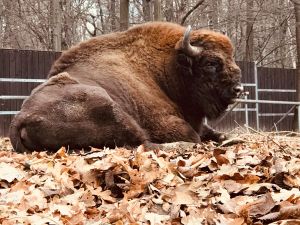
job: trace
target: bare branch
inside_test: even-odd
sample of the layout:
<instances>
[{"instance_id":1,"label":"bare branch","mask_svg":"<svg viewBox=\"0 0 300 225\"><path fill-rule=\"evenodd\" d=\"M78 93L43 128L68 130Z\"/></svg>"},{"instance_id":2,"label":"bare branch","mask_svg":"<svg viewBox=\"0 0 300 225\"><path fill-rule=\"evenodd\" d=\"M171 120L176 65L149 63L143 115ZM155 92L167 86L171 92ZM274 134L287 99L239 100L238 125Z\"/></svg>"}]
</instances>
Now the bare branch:
<instances>
[{"instance_id":1,"label":"bare branch","mask_svg":"<svg viewBox=\"0 0 300 225\"><path fill-rule=\"evenodd\" d=\"M300 0L291 0L291 2L295 3L293 4L298 4L299 5L300 4Z\"/></svg>"},{"instance_id":2,"label":"bare branch","mask_svg":"<svg viewBox=\"0 0 300 225\"><path fill-rule=\"evenodd\" d=\"M185 22L188 17L189 16L201 5L203 4L205 0L200 0L192 9L188 11L182 19L180 24L183 25L184 25Z\"/></svg>"}]
</instances>

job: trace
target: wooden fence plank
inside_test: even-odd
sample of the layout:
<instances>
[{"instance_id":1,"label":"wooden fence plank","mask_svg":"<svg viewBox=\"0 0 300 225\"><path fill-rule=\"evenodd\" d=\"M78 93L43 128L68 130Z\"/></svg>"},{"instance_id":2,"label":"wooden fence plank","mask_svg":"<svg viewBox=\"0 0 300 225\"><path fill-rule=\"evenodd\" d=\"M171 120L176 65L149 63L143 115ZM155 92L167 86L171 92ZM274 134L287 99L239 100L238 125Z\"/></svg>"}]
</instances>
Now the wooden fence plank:
<instances>
[{"instance_id":1,"label":"wooden fence plank","mask_svg":"<svg viewBox=\"0 0 300 225\"><path fill-rule=\"evenodd\" d=\"M8 57L7 57L9 60L9 77L11 78L15 78L16 76L16 66L17 68L16 61L16 57L17 51L16 51L12 49L8 50ZM19 94L19 90L14 83L8 83L10 84L9 89L18 95ZM18 107L17 105L17 101L15 100L11 100L13 101L9 101L9 109L13 109ZM7 122L4 130L8 132L10 124ZM7 115L7 120L10 122L13 116L11 115ZM7 135L7 133L4 134Z\"/></svg>"},{"instance_id":2,"label":"wooden fence plank","mask_svg":"<svg viewBox=\"0 0 300 225\"><path fill-rule=\"evenodd\" d=\"M4 51L0 51L0 77L4 77L4 69L6 66L4 62ZM3 136L5 136L5 116L0 116L0 137ZM5 109L5 100L0 99L0 111L4 111ZM1 82L0 83L0 95L2 95L4 94L5 84Z\"/></svg>"},{"instance_id":3,"label":"wooden fence plank","mask_svg":"<svg viewBox=\"0 0 300 225\"><path fill-rule=\"evenodd\" d=\"M44 74L45 73L44 68L44 63L45 59L44 61L44 56L43 52L39 52L37 53L38 55L39 64L38 69L38 73L37 77L38 75L40 79Z\"/></svg>"}]
</instances>

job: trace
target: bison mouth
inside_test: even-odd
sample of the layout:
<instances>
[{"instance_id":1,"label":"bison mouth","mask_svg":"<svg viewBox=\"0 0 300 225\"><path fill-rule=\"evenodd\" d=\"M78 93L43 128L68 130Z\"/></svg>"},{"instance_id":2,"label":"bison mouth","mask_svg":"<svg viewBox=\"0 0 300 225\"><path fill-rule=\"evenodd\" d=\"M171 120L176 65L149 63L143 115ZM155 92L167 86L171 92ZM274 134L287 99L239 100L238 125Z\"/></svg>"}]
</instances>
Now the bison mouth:
<instances>
[{"instance_id":1,"label":"bison mouth","mask_svg":"<svg viewBox=\"0 0 300 225\"><path fill-rule=\"evenodd\" d=\"M228 105L233 103L237 100L236 99L240 98L243 93L244 93L244 89L243 88L239 82L235 83L228 84L227 86L220 87L216 89L217 93L218 91L219 99Z\"/></svg>"}]
</instances>

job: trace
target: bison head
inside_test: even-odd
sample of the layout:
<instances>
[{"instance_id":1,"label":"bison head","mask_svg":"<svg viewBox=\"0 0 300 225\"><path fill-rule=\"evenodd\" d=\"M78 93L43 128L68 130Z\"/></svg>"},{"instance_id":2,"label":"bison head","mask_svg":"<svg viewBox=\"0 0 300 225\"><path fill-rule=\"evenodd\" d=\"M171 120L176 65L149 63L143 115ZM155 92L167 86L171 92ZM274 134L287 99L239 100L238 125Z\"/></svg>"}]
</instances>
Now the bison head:
<instances>
[{"instance_id":1,"label":"bison head","mask_svg":"<svg viewBox=\"0 0 300 225\"><path fill-rule=\"evenodd\" d=\"M178 52L177 57L177 64L182 74L182 78L185 88L184 95L191 103L190 107L201 112L204 112L205 116L211 119L218 117L241 93L243 89L240 83L241 73L233 58L233 48L231 42L225 35L211 31L203 30L194 31L192 37L190 37L191 27L189 26L186 30L182 39L177 43L176 48Z\"/></svg>"}]
</instances>

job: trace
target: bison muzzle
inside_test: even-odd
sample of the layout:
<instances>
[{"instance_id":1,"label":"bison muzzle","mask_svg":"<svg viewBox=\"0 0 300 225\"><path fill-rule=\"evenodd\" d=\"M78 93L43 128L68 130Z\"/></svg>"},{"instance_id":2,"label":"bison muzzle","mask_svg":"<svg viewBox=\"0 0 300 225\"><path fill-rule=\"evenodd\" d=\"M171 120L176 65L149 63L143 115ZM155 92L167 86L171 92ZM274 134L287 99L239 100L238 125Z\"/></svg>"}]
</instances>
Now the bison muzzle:
<instances>
[{"instance_id":1,"label":"bison muzzle","mask_svg":"<svg viewBox=\"0 0 300 225\"><path fill-rule=\"evenodd\" d=\"M202 140L212 139L218 141L223 138L222 134L203 124L204 118L214 119L220 116L226 109L239 95L242 90L240 83L240 70L233 58L233 48L229 39L223 34L207 30L201 30L191 31L190 27L186 28L170 23L156 22L137 26L125 31L100 36L81 43L64 52L51 68L48 81L42 84L32 91L31 96L25 100L20 111L13 119L10 130L10 136L14 149L20 152L38 150L56 150L62 146L73 148L129 146L136 146L143 143L162 143L180 141L194 142L198 143Z\"/></svg>"}]
</instances>

